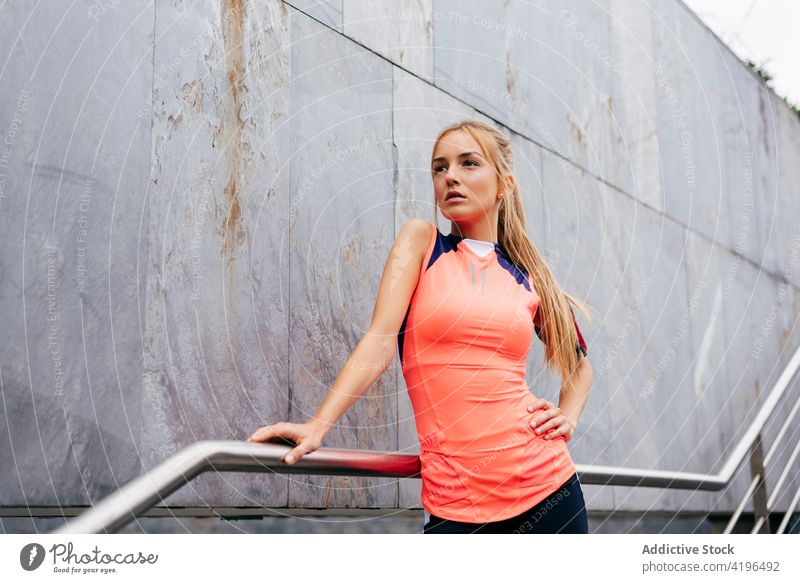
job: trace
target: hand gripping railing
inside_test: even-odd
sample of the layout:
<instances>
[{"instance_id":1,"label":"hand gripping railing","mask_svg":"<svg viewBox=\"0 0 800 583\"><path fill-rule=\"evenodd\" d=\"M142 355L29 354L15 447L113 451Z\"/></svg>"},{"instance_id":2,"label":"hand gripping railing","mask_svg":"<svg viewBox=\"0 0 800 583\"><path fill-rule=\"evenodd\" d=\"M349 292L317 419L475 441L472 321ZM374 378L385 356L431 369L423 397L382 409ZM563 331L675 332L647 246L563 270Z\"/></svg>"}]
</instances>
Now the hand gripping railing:
<instances>
[{"instance_id":1,"label":"hand gripping railing","mask_svg":"<svg viewBox=\"0 0 800 583\"><path fill-rule=\"evenodd\" d=\"M306 455L290 466L280 460L292 447L286 445L232 441L203 441L191 445L124 486L119 490L54 532L64 534L114 532L201 473L207 471L261 472L415 478L419 478L420 464L418 455L376 451L322 448ZM783 440L800 406L799 399L784 423L766 457L761 460L761 431L800 368L800 348L798 348L748 429L742 437L718 474L709 474L575 464L582 483L587 484L719 491L727 486L749 452L753 481L724 532L731 532L747 501L761 486L763 494L765 467ZM761 532L766 528L769 511L800 450L798 442L769 499L754 500L756 524L752 532ZM783 533L800 497L800 492L794 497L777 532Z\"/></svg>"},{"instance_id":2,"label":"hand gripping railing","mask_svg":"<svg viewBox=\"0 0 800 583\"><path fill-rule=\"evenodd\" d=\"M201 473L208 471L261 472L389 477L418 477L420 468L419 455L376 451L322 448L306 455L290 466L281 460L292 447L270 443L256 443L233 441L201 441L187 447L127 484L120 489L54 532L72 534L114 532L134 519L135 515L148 509Z\"/></svg>"}]
</instances>

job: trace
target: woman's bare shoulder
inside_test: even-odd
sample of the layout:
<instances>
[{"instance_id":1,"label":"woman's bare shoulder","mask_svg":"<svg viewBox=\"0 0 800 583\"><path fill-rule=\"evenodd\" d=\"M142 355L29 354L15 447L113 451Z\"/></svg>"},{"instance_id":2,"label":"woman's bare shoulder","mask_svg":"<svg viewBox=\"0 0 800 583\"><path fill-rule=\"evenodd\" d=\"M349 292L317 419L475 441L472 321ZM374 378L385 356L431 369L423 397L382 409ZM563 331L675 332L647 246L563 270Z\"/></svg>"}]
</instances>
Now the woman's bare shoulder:
<instances>
[{"instance_id":1,"label":"woman's bare shoulder","mask_svg":"<svg viewBox=\"0 0 800 583\"><path fill-rule=\"evenodd\" d=\"M411 298L417 284L425 254L432 237L434 225L423 219L414 218L409 220L402 226L388 255L381 280L370 330L376 333L391 335L397 334L407 310Z\"/></svg>"},{"instance_id":2,"label":"woman's bare shoulder","mask_svg":"<svg viewBox=\"0 0 800 583\"><path fill-rule=\"evenodd\" d=\"M426 219L417 217L409 219L401 228L400 232L404 231L412 235L418 235L425 239L429 239L433 229L435 229L435 225Z\"/></svg>"},{"instance_id":3,"label":"woman's bare shoulder","mask_svg":"<svg viewBox=\"0 0 800 583\"><path fill-rule=\"evenodd\" d=\"M423 218L412 218L403 224L397 235L397 243L404 248L411 248L417 254L425 255L424 254L432 237L435 225Z\"/></svg>"}]
</instances>

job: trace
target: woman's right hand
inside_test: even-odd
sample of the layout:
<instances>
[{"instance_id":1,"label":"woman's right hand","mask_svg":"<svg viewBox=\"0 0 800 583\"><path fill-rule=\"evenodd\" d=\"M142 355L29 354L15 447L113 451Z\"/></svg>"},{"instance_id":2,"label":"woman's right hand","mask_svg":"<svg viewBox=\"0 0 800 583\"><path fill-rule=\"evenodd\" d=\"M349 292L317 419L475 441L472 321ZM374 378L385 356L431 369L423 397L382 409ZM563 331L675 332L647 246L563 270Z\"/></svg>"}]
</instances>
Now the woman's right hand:
<instances>
[{"instance_id":1,"label":"woman's right hand","mask_svg":"<svg viewBox=\"0 0 800 583\"><path fill-rule=\"evenodd\" d=\"M251 442L264 442L278 438L289 438L296 446L283 458L284 462L290 465L296 462L304 455L320 448L326 434L316 424L308 423L299 424L286 422L280 422L276 424L259 427L246 441Z\"/></svg>"}]
</instances>

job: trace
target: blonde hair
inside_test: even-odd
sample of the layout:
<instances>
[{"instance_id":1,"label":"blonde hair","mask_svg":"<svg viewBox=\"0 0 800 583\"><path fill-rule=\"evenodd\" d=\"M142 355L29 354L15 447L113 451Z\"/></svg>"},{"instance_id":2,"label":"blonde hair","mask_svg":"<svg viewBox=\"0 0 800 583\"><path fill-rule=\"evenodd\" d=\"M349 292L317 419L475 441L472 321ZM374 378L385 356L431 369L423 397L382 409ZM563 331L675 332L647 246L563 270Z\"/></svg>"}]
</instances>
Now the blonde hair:
<instances>
[{"instance_id":1,"label":"blonde hair","mask_svg":"<svg viewBox=\"0 0 800 583\"><path fill-rule=\"evenodd\" d=\"M545 340L556 339L552 342L545 342L545 364L562 379L562 389L572 389L572 374L578 366L580 357L576 350L579 340L573 319L572 305L590 320L591 307L560 288L541 255L526 235L526 221L520 193L515 180L513 190L508 190L507 176L513 172L513 158L510 147L510 140L494 127L477 120L465 120L445 127L438 135L434 143L431 159L435 156L436 149L441 139L450 132L462 130L468 134L480 145L483 155L492 165L498 178L498 184L504 195L499 209L498 224L498 242L511 261L530 275L536 292L542 298L539 307L542 326L540 331ZM434 210L434 222L438 229L438 213Z\"/></svg>"}]
</instances>

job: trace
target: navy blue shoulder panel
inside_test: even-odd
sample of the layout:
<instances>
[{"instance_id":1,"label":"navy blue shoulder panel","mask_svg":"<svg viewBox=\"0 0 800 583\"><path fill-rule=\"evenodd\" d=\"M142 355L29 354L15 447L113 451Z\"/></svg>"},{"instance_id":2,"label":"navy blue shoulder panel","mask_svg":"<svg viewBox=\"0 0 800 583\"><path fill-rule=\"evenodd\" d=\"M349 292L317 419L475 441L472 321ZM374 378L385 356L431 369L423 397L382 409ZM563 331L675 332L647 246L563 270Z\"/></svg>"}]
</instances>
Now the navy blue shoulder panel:
<instances>
[{"instance_id":1,"label":"navy blue shoulder panel","mask_svg":"<svg viewBox=\"0 0 800 583\"><path fill-rule=\"evenodd\" d=\"M457 243L459 242L460 238L454 235L442 235L437 228L436 231L436 240L428 263L426 267L426 271L434 264L437 259L445 253L457 250Z\"/></svg>"},{"instance_id":2,"label":"navy blue shoulder panel","mask_svg":"<svg viewBox=\"0 0 800 583\"><path fill-rule=\"evenodd\" d=\"M408 317L410 310L410 306L409 306L406 313L403 321L398 333L397 339L398 345L398 353L402 369L403 357L403 352L404 336Z\"/></svg>"},{"instance_id":3,"label":"navy blue shoulder panel","mask_svg":"<svg viewBox=\"0 0 800 583\"><path fill-rule=\"evenodd\" d=\"M523 285L529 292L532 291L528 279L527 271L513 263L509 260L502 248L497 247L497 255L498 263L512 275L519 284Z\"/></svg>"}]
</instances>

